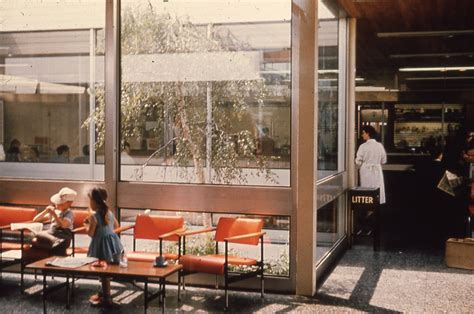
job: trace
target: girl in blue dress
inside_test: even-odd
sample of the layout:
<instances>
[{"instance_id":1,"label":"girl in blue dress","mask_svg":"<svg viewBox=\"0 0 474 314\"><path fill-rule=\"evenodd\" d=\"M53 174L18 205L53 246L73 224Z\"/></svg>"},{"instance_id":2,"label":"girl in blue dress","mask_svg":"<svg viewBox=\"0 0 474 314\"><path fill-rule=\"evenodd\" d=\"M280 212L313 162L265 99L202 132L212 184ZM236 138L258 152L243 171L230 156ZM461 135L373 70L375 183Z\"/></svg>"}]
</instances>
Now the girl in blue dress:
<instances>
[{"instance_id":1,"label":"girl in blue dress","mask_svg":"<svg viewBox=\"0 0 474 314\"><path fill-rule=\"evenodd\" d=\"M109 209L106 203L107 197L107 193L105 189L99 188L93 188L89 194L90 208L91 215L86 219L85 223L88 235L92 238L88 252L88 257L95 257L99 259L98 263L93 264L93 266L105 266L109 263L119 263L119 257L123 251L123 247L118 236L114 233L114 229L119 227L118 223L113 214ZM90 299L91 304L98 305L96 304L111 305L112 301L110 297L110 278L102 277L102 293L95 294Z\"/></svg>"}]
</instances>

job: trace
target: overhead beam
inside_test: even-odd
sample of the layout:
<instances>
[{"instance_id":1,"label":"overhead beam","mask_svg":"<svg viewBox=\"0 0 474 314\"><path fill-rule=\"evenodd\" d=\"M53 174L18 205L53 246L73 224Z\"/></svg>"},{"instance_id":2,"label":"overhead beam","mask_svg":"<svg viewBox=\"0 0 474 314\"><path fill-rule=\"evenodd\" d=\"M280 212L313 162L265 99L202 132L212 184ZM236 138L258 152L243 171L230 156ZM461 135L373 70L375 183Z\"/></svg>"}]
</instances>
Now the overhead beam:
<instances>
[{"instance_id":1,"label":"overhead beam","mask_svg":"<svg viewBox=\"0 0 474 314\"><path fill-rule=\"evenodd\" d=\"M352 0L338 0L338 2L341 8L346 12L349 17L356 18L360 17L360 14L353 2Z\"/></svg>"}]
</instances>

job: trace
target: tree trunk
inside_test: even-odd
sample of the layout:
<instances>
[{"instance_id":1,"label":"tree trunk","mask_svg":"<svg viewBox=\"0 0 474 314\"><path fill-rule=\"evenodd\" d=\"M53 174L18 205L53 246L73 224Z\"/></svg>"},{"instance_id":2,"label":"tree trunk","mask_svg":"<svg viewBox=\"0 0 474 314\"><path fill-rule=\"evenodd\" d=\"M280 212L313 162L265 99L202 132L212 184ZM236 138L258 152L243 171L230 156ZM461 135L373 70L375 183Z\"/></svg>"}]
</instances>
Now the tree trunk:
<instances>
[{"instance_id":1,"label":"tree trunk","mask_svg":"<svg viewBox=\"0 0 474 314\"><path fill-rule=\"evenodd\" d=\"M199 149L199 145L192 139L191 132L188 122L189 120L187 115L185 102L182 90L182 83L178 83L177 86L179 100L178 101L178 107L179 117L181 126L183 133L183 138L186 139L190 146L190 150L193 157L194 169L195 174L197 183L205 183L204 165ZM202 213L202 219L204 227L208 227L212 225L212 218L210 213Z\"/></svg>"}]
</instances>

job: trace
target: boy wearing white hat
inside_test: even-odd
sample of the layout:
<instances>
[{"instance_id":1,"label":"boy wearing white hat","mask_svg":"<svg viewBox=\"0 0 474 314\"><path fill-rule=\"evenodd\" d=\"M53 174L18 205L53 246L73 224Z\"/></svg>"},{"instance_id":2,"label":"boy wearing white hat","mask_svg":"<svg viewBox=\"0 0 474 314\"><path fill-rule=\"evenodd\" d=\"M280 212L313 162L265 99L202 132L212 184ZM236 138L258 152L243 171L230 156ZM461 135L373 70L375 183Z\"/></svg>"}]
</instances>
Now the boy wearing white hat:
<instances>
[{"instance_id":1,"label":"boy wearing white hat","mask_svg":"<svg viewBox=\"0 0 474 314\"><path fill-rule=\"evenodd\" d=\"M77 196L77 192L67 187L64 187L50 198L52 205L47 206L46 209L34 217L33 221L38 221L40 222L48 220L52 221L50 228L47 233L59 239L63 239L59 244L54 246L51 250L51 253L55 255L66 255L66 250L69 246L73 235L72 232L73 228L74 214L70 207Z\"/></svg>"}]
</instances>

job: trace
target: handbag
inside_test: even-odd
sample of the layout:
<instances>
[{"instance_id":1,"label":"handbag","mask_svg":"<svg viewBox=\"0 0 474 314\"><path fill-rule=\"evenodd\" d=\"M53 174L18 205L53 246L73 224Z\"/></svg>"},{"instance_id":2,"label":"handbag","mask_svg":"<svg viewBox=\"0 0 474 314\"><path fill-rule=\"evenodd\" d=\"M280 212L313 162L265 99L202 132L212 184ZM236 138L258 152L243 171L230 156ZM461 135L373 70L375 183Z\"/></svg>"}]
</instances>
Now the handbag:
<instances>
[{"instance_id":1,"label":"handbag","mask_svg":"<svg viewBox=\"0 0 474 314\"><path fill-rule=\"evenodd\" d=\"M36 248L50 250L54 248L58 245L62 243L64 240L53 235L46 231L43 231L36 234L32 241L32 246Z\"/></svg>"},{"instance_id":2,"label":"handbag","mask_svg":"<svg viewBox=\"0 0 474 314\"><path fill-rule=\"evenodd\" d=\"M463 178L458 176L450 171L446 170L443 175L437 186L437 188L446 193L450 195L455 197L458 193L463 183Z\"/></svg>"}]
</instances>

